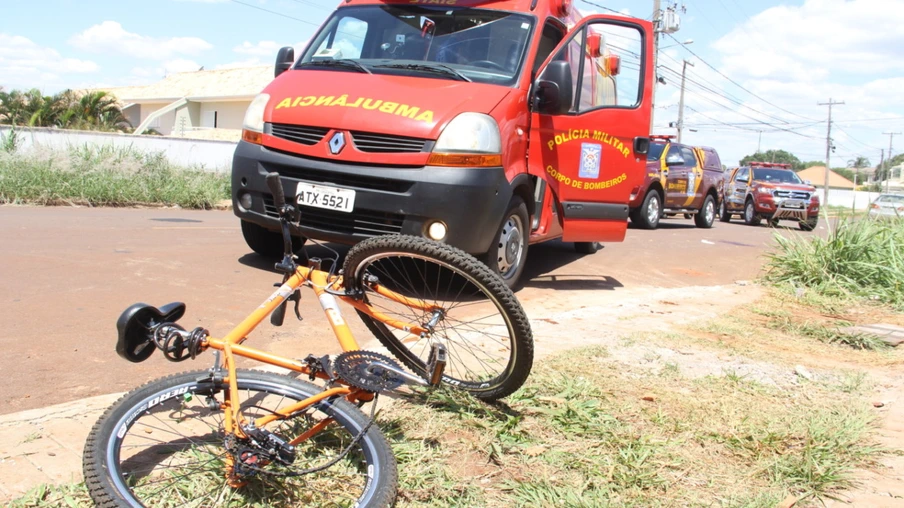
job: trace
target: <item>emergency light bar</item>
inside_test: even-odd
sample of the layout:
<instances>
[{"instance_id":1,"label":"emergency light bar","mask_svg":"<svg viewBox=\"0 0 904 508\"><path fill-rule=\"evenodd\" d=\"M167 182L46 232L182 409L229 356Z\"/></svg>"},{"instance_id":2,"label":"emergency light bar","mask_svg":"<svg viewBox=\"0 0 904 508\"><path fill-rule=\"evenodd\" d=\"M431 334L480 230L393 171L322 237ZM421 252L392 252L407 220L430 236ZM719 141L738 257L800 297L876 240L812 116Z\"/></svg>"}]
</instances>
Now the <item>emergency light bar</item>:
<instances>
[{"instance_id":1,"label":"emergency light bar","mask_svg":"<svg viewBox=\"0 0 904 508\"><path fill-rule=\"evenodd\" d=\"M651 135L648 137L652 140L659 140L668 141L676 138L676 136L674 135Z\"/></svg>"},{"instance_id":2,"label":"emergency light bar","mask_svg":"<svg viewBox=\"0 0 904 508\"><path fill-rule=\"evenodd\" d=\"M779 163L757 162L751 162L747 165L750 167L778 168L787 169L791 169L791 165L786 163Z\"/></svg>"}]
</instances>

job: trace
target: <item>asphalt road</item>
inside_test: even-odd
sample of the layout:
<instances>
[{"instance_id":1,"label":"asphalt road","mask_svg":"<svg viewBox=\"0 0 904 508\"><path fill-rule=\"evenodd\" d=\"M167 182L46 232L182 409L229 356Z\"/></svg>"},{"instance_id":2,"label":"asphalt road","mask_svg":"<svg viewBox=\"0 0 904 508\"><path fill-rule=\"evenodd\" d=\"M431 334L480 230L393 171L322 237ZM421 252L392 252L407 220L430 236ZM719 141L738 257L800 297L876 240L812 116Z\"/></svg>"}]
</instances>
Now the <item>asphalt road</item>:
<instances>
[{"instance_id":1,"label":"asphalt road","mask_svg":"<svg viewBox=\"0 0 904 508\"><path fill-rule=\"evenodd\" d=\"M190 211L174 209L52 208L1 206L0 211L0 380L1 414L45 406L89 396L127 390L165 373L209 367L212 356L174 365L157 354L142 364L130 364L115 355L115 322L121 312L132 303L143 302L158 306L171 301L185 301L188 311L180 323L188 329L201 325L220 337L267 298L281 277L271 270L272 263L250 253L242 239L238 221L229 211ZM556 297L556 291L582 291L582 298L592 298L593 290L618 291L624 288L702 286L728 284L757 277L774 233L770 228L718 223L710 230L696 229L690 219L664 218L658 231L629 230L625 243L610 244L593 256L576 255L571 244L552 242L530 247L523 288L517 294L526 304ZM305 321L299 324L287 316L286 325L278 329L265 322L250 336L247 344L295 357L340 351L311 293L303 293L302 311ZM364 327L355 323L357 337L368 337ZM782 234L797 234L796 225L789 228L778 228ZM326 257L328 251L315 247L310 254Z\"/></svg>"}]
</instances>

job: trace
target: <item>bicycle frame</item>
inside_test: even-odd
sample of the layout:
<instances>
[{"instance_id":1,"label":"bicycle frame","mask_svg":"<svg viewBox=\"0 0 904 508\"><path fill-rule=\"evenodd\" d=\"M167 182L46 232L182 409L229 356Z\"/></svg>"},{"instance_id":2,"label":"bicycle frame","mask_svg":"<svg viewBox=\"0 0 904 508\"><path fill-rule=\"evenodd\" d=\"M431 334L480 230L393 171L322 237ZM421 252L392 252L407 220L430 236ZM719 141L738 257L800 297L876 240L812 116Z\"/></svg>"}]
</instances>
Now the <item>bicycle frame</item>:
<instances>
[{"instance_id":1,"label":"bicycle frame","mask_svg":"<svg viewBox=\"0 0 904 508\"><path fill-rule=\"evenodd\" d=\"M361 349L339 310L337 298L348 303L358 310L389 326L419 336L430 331L416 323L407 323L393 319L375 310L362 299L340 293L342 276L330 276L327 272L309 267L297 267L295 273L252 313L221 339L207 337L201 344L201 351L208 349L220 350L224 353L223 363L228 372L229 396L223 405L225 430L239 437L245 437L242 427L243 419L240 413L234 356L239 356L310 375L312 370L306 363L242 345L247 336L269 315L305 284L310 286L318 297L320 304L343 351L351 351ZM343 396L351 402L373 400L373 393L354 387L341 386L332 388L282 409L276 413L256 419L253 423L257 428L277 420L287 418L291 415L323 400L336 396ZM411 308L432 312L438 308L423 301L409 298L375 283L369 286L375 291ZM290 444L295 445L307 439L327 425L330 421L324 421L291 440ZM323 372L315 372L319 378L328 379Z\"/></svg>"}]
</instances>

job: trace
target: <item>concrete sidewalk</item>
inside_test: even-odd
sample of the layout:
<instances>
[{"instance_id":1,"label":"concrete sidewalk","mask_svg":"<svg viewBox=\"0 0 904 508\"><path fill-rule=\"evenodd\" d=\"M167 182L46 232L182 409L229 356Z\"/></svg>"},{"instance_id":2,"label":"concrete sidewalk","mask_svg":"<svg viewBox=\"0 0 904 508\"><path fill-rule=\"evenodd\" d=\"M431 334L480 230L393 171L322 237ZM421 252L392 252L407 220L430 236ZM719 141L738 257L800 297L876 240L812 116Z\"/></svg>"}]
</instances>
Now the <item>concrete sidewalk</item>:
<instances>
[{"instance_id":1,"label":"concrete sidewalk","mask_svg":"<svg viewBox=\"0 0 904 508\"><path fill-rule=\"evenodd\" d=\"M81 463L83 447L91 428L106 408L121 397L122 392L79 400L48 407L0 416L0 432L5 437L0 443L0 477L3 481L0 485L0 505L21 496L29 490L41 484L77 483L82 481Z\"/></svg>"}]
</instances>

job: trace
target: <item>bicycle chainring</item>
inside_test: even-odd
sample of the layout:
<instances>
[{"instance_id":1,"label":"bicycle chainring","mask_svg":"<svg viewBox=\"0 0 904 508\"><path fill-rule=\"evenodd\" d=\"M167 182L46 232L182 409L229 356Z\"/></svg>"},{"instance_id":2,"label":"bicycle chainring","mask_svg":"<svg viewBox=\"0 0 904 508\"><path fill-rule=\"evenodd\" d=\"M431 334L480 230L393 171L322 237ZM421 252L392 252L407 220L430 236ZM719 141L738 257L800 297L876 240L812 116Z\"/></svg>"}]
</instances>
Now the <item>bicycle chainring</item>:
<instances>
[{"instance_id":1,"label":"bicycle chainring","mask_svg":"<svg viewBox=\"0 0 904 508\"><path fill-rule=\"evenodd\" d=\"M369 370L368 367L377 362L389 365L401 371L399 364L387 356L369 351L357 350L342 353L335 358L332 365L335 373L338 377L350 385L371 392L378 392L395 389L402 385L404 381L392 372L379 367Z\"/></svg>"}]
</instances>

